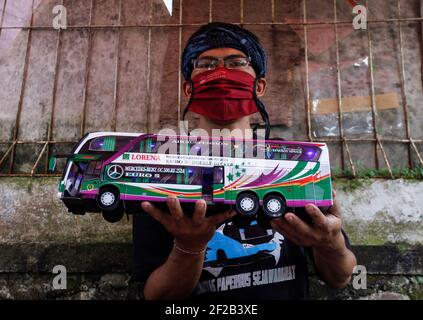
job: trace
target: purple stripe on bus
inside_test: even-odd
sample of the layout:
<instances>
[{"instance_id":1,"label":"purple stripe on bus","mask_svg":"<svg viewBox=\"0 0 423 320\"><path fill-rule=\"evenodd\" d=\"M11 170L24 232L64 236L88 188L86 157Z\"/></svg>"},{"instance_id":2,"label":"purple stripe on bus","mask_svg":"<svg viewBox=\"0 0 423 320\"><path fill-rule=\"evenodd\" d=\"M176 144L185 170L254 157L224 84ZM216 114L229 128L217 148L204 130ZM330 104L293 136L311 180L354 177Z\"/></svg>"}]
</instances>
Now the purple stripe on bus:
<instances>
[{"instance_id":1,"label":"purple stripe on bus","mask_svg":"<svg viewBox=\"0 0 423 320\"><path fill-rule=\"evenodd\" d=\"M331 200L287 200L287 205L291 207L303 207L308 204L313 204L317 206L329 206L333 205L333 201Z\"/></svg>"},{"instance_id":2,"label":"purple stripe on bus","mask_svg":"<svg viewBox=\"0 0 423 320\"><path fill-rule=\"evenodd\" d=\"M98 189L95 189L91 190L85 190L80 192L81 194L86 195L97 195L98 193Z\"/></svg>"},{"instance_id":3,"label":"purple stripe on bus","mask_svg":"<svg viewBox=\"0 0 423 320\"><path fill-rule=\"evenodd\" d=\"M103 167L107 165L116 159L124 153L126 152L133 146L137 143L140 142L143 137L154 136L151 134L141 134L141 135L135 138L130 142L109 158L104 161L103 166Z\"/></svg>"},{"instance_id":4,"label":"purple stripe on bus","mask_svg":"<svg viewBox=\"0 0 423 320\"><path fill-rule=\"evenodd\" d=\"M167 201L167 197L146 196L142 195L132 195L122 194L121 197L122 200L126 200L143 201L152 201L163 202ZM191 199L179 198L179 201L182 202L195 202L200 199Z\"/></svg>"}]
</instances>

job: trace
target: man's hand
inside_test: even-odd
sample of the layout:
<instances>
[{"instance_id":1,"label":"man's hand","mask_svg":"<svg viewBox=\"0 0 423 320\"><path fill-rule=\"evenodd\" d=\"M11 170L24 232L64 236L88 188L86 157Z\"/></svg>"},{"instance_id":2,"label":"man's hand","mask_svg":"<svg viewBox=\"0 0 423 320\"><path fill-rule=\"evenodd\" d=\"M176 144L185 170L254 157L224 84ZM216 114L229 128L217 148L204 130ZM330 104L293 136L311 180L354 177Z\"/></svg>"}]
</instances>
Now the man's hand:
<instances>
[{"instance_id":1,"label":"man's hand","mask_svg":"<svg viewBox=\"0 0 423 320\"><path fill-rule=\"evenodd\" d=\"M350 281L353 269L357 262L355 256L346 246L344 237L341 231L342 222L341 217L341 213L338 204L335 200L335 192L333 192L334 204L328 211L326 215L322 213L320 209L314 205L306 205L306 211L313 220L313 226L308 225L292 213L288 213L282 218L277 219L271 222L272 227L277 231L283 234L287 239L300 246L311 247L313 250L313 254L316 267L324 281L330 286L334 288L344 288Z\"/></svg>"},{"instance_id":2,"label":"man's hand","mask_svg":"<svg viewBox=\"0 0 423 320\"><path fill-rule=\"evenodd\" d=\"M312 204L308 204L305 208L307 213L309 214L313 221L313 225L308 225L293 213L286 213L284 217L271 221L272 228L281 233L288 239L299 246L327 249L333 251L345 249L345 242L341 230L342 223L340 210L338 204L334 198L334 205L328 210L326 215L316 206Z\"/></svg>"},{"instance_id":3,"label":"man's hand","mask_svg":"<svg viewBox=\"0 0 423 320\"><path fill-rule=\"evenodd\" d=\"M167 200L170 214L163 212L148 202L143 202L142 207L147 213L159 222L173 235L178 246L187 251L193 252L197 252L205 249L209 240L212 238L216 230L216 226L226 220L234 216L236 212L231 210L208 217L205 217L207 205L204 200L198 200L196 203L195 210L191 218L185 215L181 207L179 200L174 196L170 196Z\"/></svg>"}]
</instances>

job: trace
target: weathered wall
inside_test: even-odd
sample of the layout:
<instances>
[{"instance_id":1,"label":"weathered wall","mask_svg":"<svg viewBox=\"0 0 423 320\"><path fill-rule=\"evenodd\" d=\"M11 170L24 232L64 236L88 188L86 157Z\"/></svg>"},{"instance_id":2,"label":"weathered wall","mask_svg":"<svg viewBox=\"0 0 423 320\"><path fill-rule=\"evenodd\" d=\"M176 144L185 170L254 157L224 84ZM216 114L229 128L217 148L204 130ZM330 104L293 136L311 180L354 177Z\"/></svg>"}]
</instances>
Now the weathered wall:
<instances>
[{"instance_id":1,"label":"weathered wall","mask_svg":"<svg viewBox=\"0 0 423 320\"><path fill-rule=\"evenodd\" d=\"M186 101L178 105L179 28L175 24L202 23L210 21L208 1L184 0L182 13L179 0L174 0L173 15L169 16L161 0L144 1L123 0L121 23L129 25L174 24L164 27L120 29L120 42L117 29L103 28L90 29L70 28L61 32L58 68L54 67L58 33L50 28L31 30L30 51L26 47L30 32L26 29L2 29L0 39L0 140L9 144L0 144L0 159L11 144L18 123L17 139L27 141L45 141L48 137L50 119L54 120L50 138L56 142L77 141L83 131L115 129L125 131L153 131L166 127L175 127ZM57 178L0 178L0 298L120 298L133 297L134 287L128 286L131 254L131 222L125 220L113 225L104 222L99 215L71 216L55 197ZM368 296L379 291L397 293L413 299L422 299L422 246L423 240L421 198L423 182L400 180L353 181L344 180L336 182L338 197L344 212L346 227L360 262L369 267L369 290L359 291L350 288L339 292L329 290L318 281L313 281L312 296L316 298L355 298ZM421 23L410 21L402 24L405 68L405 97L402 96L398 22L370 24L373 55L373 65L369 61L369 47L366 31L352 31L351 25L339 26L340 81L342 97L367 96L371 93L370 70L374 70L375 94L394 93L399 101L395 108L379 110L375 124L382 137L406 139L406 124L402 105L406 102L410 110L410 131L413 139L423 139L422 112ZM292 23L288 25L259 25L272 20L271 1L243 0L243 14L239 0L214 0L211 15L213 21L240 22L257 24L245 26L259 35L269 56L268 91L264 100L273 122L272 135L297 140L307 139L305 52L303 28L292 25L303 20L301 1L274 1L274 21ZM325 114L320 108L322 99L338 99L335 35L332 25L309 26L308 41L312 137L340 137L339 116L336 112ZM343 123L346 137L359 139L372 138L374 127L371 112L369 107L361 112L346 112ZM119 24L118 0L94 0L92 25L112 26ZM3 26L24 26L28 24L32 0L8 0ZM43 145L21 145L17 147L13 173L29 173ZM352 159L359 169L377 167L373 142L361 142L350 145ZM68 25L78 26L89 25L89 0L63 0L68 12ZM320 1L308 0L307 21L333 21L333 0ZM396 0L371 0L368 19L397 18ZM35 26L51 26L53 5L60 3L54 0L35 0ZM388 158L394 167L408 167L407 145L398 143L384 143ZM70 288L64 292L51 290L52 267L57 264L68 266ZM421 0L401 0L402 17L411 18L421 16ZM332 168L350 167L345 154L342 162L341 143L330 143ZM351 10L346 1L338 0L338 20L352 20ZM181 29L181 47L197 27L184 25ZM50 153L69 151L73 143L51 144ZM47 157L42 157L36 172L44 172ZM8 172L10 161L8 156L0 169L0 173ZM379 150L379 167L386 166ZM25 53L29 55L25 76ZM0 17L4 1L0 0ZM57 88L53 91L56 72ZM423 144L416 144L422 153ZM419 160L413 155L414 165Z\"/></svg>"},{"instance_id":2,"label":"weathered wall","mask_svg":"<svg viewBox=\"0 0 423 320\"><path fill-rule=\"evenodd\" d=\"M131 237L131 223L125 219L115 225L104 222L99 214L88 214L84 216L75 216L68 213L60 201L56 198L57 178L6 178L0 180L0 192L2 199L0 206L0 298L58 298L75 299L134 298L135 287L129 284L132 252ZM423 182L399 180L365 180L360 187L356 182L341 180L334 183L344 216L344 227L348 233L359 263L367 267L368 274L368 290L354 290L351 286L341 291L330 290L313 277L311 294L313 298L325 299L365 297L378 292L394 292L415 299L423 299L423 212L420 207ZM55 265L65 265L68 272L68 289L64 291L52 290L52 270Z\"/></svg>"}]
</instances>

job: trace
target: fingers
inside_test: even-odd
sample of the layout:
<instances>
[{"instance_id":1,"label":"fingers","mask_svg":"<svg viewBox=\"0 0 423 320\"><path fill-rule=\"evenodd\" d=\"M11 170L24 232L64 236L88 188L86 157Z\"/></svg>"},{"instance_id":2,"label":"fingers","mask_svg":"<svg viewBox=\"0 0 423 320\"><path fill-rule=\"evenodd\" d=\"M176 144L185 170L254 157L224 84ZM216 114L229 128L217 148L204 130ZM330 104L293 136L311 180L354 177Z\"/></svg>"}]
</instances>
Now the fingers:
<instances>
[{"instance_id":1,"label":"fingers","mask_svg":"<svg viewBox=\"0 0 423 320\"><path fill-rule=\"evenodd\" d=\"M195 210L192 217L194 224L199 225L204 222L207 206L206 202L203 200L199 200L196 202L195 209Z\"/></svg>"},{"instance_id":2,"label":"fingers","mask_svg":"<svg viewBox=\"0 0 423 320\"><path fill-rule=\"evenodd\" d=\"M285 214L284 219L289 227L290 228L300 237L308 236L313 233L313 229L304 222L298 217L294 214L289 212Z\"/></svg>"},{"instance_id":3,"label":"fingers","mask_svg":"<svg viewBox=\"0 0 423 320\"><path fill-rule=\"evenodd\" d=\"M142 209L146 212L161 224L165 225L167 221L167 215L162 212L162 211L158 209L149 202L145 201L146 202L142 202L141 205Z\"/></svg>"},{"instance_id":4,"label":"fingers","mask_svg":"<svg viewBox=\"0 0 423 320\"><path fill-rule=\"evenodd\" d=\"M234 210L229 210L212 216L208 218L207 218L209 223L213 225L217 225L225 221L226 220L231 218L235 216L238 213Z\"/></svg>"},{"instance_id":5,"label":"fingers","mask_svg":"<svg viewBox=\"0 0 423 320\"><path fill-rule=\"evenodd\" d=\"M168 205L171 216L177 220L181 220L184 216L184 213L180 204L179 200L174 196L169 196L167 199L167 205Z\"/></svg>"},{"instance_id":6,"label":"fingers","mask_svg":"<svg viewBox=\"0 0 423 320\"><path fill-rule=\"evenodd\" d=\"M272 227L272 228L281 233L284 237L292 242L297 245L302 245L301 239L299 239L298 235L296 235L294 231L290 228L284 220L284 218L281 218L273 220L270 223Z\"/></svg>"},{"instance_id":7,"label":"fingers","mask_svg":"<svg viewBox=\"0 0 423 320\"><path fill-rule=\"evenodd\" d=\"M325 228L327 224L327 219L325 216L318 207L312 204L309 204L305 206L305 209L306 211L312 219L314 223L315 226L319 228Z\"/></svg>"}]
</instances>

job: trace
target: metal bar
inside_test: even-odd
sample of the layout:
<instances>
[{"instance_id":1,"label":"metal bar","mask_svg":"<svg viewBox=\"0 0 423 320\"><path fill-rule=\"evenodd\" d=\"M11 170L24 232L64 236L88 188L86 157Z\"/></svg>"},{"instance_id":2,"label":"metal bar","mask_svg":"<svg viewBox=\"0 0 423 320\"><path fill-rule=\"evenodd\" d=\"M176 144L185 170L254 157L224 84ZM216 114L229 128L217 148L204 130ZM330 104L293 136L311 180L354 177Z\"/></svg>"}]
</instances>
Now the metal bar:
<instances>
[{"instance_id":1,"label":"metal bar","mask_svg":"<svg viewBox=\"0 0 423 320\"><path fill-rule=\"evenodd\" d=\"M212 10L213 4L212 0L209 0L209 22L210 24L213 20L212 15Z\"/></svg>"},{"instance_id":2,"label":"metal bar","mask_svg":"<svg viewBox=\"0 0 423 320\"><path fill-rule=\"evenodd\" d=\"M409 167L411 168L413 166L412 155L412 144L411 133L409 123L409 111L407 98L406 93L405 67L404 57L403 42L402 24L399 20L398 24L400 55L400 72L401 88L403 103L404 119L405 121L406 135L410 142L408 149ZM398 18L401 18L401 5L400 0L397 0Z\"/></svg>"},{"instance_id":3,"label":"metal bar","mask_svg":"<svg viewBox=\"0 0 423 320\"><path fill-rule=\"evenodd\" d=\"M271 12L272 26L275 22L275 0L271 0Z\"/></svg>"},{"instance_id":4,"label":"metal bar","mask_svg":"<svg viewBox=\"0 0 423 320\"><path fill-rule=\"evenodd\" d=\"M311 130L311 114L310 93L309 70L309 66L308 45L308 41L307 24L306 26L307 20L307 13L306 0L303 0L303 19L304 23L303 28L304 35L305 57L305 62L306 84L306 103L307 125L307 133L309 141L313 141Z\"/></svg>"},{"instance_id":5,"label":"metal bar","mask_svg":"<svg viewBox=\"0 0 423 320\"><path fill-rule=\"evenodd\" d=\"M3 5L2 14L0 18L0 39L1 37L3 27L3 23L6 9L7 1L8 0L4 0Z\"/></svg>"},{"instance_id":6,"label":"metal bar","mask_svg":"<svg viewBox=\"0 0 423 320\"><path fill-rule=\"evenodd\" d=\"M0 177L28 177L32 178L37 177L61 177L61 174L35 174L33 175L29 173L25 174L6 174L0 173Z\"/></svg>"},{"instance_id":7,"label":"metal bar","mask_svg":"<svg viewBox=\"0 0 423 320\"><path fill-rule=\"evenodd\" d=\"M178 114L177 112L178 119L178 123L182 120L181 117L181 92L182 88L181 69L181 65L182 45L182 20L183 14L182 16L183 4L183 0L180 0L179 5L179 23L180 23L178 27L179 28L178 43Z\"/></svg>"},{"instance_id":8,"label":"metal bar","mask_svg":"<svg viewBox=\"0 0 423 320\"><path fill-rule=\"evenodd\" d=\"M170 27L168 28L177 27L190 27L201 26L205 23L159 23L150 25L148 24L139 24L117 25L81 25L67 26L67 29L101 29L108 28L106 29L127 28L149 28ZM328 25L332 25L335 23L333 21L329 21L309 22L306 23L302 22L254 22L242 22L242 23L234 21L233 22L227 21L230 23L237 25L267 25L296 26L305 26L303 25L311 26ZM398 22L398 21L405 22L417 22L415 23L423 22L423 16L418 18L404 18L398 19L394 18L390 19L368 20L367 24L385 23ZM5 26L0 29L24 29L22 30L34 29L38 30L45 29L55 29L49 25L47 26ZM341 20L336 23L338 25L351 25L352 21L350 20Z\"/></svg>"},{"instance_id":9,"label":"metal bar","mask_svg":"<svg viewBox=\"0 0 423 320\"><path fill-rule=\"evenodd\" d=\"M0 168L10 152L11 152L14 147L15 147L16 142L17 141L13 142L9 148L8 148L6 152L3 156L0 161Z\"/></svg>"},{"instance_id":10,"label":"metal bar","mask_svg":"<svg viewBox=\"0 0 423 320\"><path fill-rule=\"evenodd\" d=\"M423 168L423 161L422 157L421 157L417 147L416 148L415 141L413 141L410 137L410 142L413 148L416 153L421 165L422 165Z\"/></svg>"},{"instance_id":11,"label":"metal bar","mask_svg":"<svg viewBox=\"0 0 423 320\"><path fill-rule=\"evenodd\" d=\"M244 23L244 1L242 0L240 0L240 26L243 27Z\"/></svg>"},{"instance_id":12,"label":"metal bar","mask_svg":"<svg viewBox=\"0 0 423 320\"><path fill-rule=\"evenodd\" d=\"M339 49L338 28L336 24L334 24L335 41L336 57L337 82L338 111L339 117L338 116L339 122L339 128L340 132L341 140L345 141L344 138L343 114L342 109L342 98L341 77L340 64ZM342 169L345 170L344 157L344 141L341 144L341 159ZM334 20L336 23L337 19L337 7L336 0L333 0ZM351 168L353 172L353 176L355 176L355 169L350 156L349 156ZM346 141L345 143L346 147L347 145ZM348 151L348 156L349 154L349 149Z\"/></svg>"},{"instance_id":13,"label":"metal bar","mask_svg":"<svg viewBox=\"0 0 423 320\"><path fill-rule=\"evenodd\" d=\"M391 178L394 178L391 167L380 139L377 128L377 111L376 107L375 88L374 73L373 66L373 62L372 41L370 31L370 27L368 24L367 29L367 33L369 52L369 65L371 84L371 90L372 112L372 118L374 131L374 135L377 142L375 146L376 167L378 170L379 166L377 148L377 144L380 149L391 176ZM366 0L366 6L368 9L368 0Z\"/></svg>"},{"instance_id":14,"label":"metal bar","mask_svg":"<svg viewBox=\"0 0 423 320\"><path fill-rule=\"evenodd\" d=\"M151 91L150 93L151 87L151 48L152 34L152 30L150 27L148 30L148 36L147 57L147 79L146 90L147 98L146 96L147 104L146 102L147 114L147 128L146 132L152 132L151 119ZM152 23L153 17L153 0L150 0L149 22Z\"/></svg>"},{"instance_id":15,"label":"metal bar","mask_svg":"<svg viewBox=\"0 0 423 320\"><path fill-rule=\"evenodd\" d=\"M88 84L90 73L90 65L92 49L92 34L91 29L88 29L88 35L87 56L85 66L84 80L83 97L83 108L81 114L81 118L80 137L81 137L85 134L87 105L87 98ZM89 23L90 27L92 23L93 3L94 0L90 0Z\"/></svg>"},{"instance_id":16,"label":"metal bar","mask_svg":"<svg viewBox=\"0 0 423 320\"><path fill-rule=\"evenodd\" d=\"M15 121L15 125L13 135L13 141L17 140L19 132L19 127L24 96L25 92L29 60L32 36L32 32L30 29L28 32L27 44L24 62L24 66L22 80L17 112ZM16 151L16 144L14 144L11 152L11 159L9 169L9 174L13 173L15 153ZM30 27L33 23L34 13L34 0L32 0L31 4L31 8Z\"/></svg>"},{"instance_id":17,"label":"metal bar","mask_svg":"<svg viewBox=\"0 0 423 320\"><path fill-rule=\"evenodd\" d=\"M49 144L49 142L46 142L39 155L37 158L37 159L32 168L31 172L31 176L34 176L34 171L35 173L36 168L42 157L42 156L46 150ZM48 164L48 161L47 162Z\"/></svg>"},{"instance_id":18,"label":"metal bar","mask_svg":"<svg viewBox=\"0 0 423 320\"><path fill-rule=\"evenodd\" d=\"M48 158L50 154L50 146L49 141L52 140L53 134L54 123L56 104L57 93L58 71L60 63L61 42L61 38L62 32L60 28L58 29L56 49L55 62L54 80L52 92L52 110L50 115L50 119L49 123L46 148L41 151L39 158L40 159L45 150ZM48 161L46 161L45 166L45 172L49 171L48 170ZM39 160L34 164L33 169L31 173L33 174L33 172ZM63 5L64 0L61 0L61 4Z\"/></svg>"},{"instance_id":19,"label":"metal bar","mask_svg":"<svg viewBox=\"0 0 423 320\"><path fill-rule=\"evenodd\" d=\"M121 34L121 29L117 29L117 37L116 52L114 76L115 77L114 82L113 106L112 125L112 131L116 131L117 123L117 117L119 86L119 73L120 69L119 66L120 62L120 58ZM122 0L119 0L118 21L119 25L121 25L122 21Z\"/></svg>"}]
</instances>

